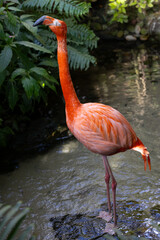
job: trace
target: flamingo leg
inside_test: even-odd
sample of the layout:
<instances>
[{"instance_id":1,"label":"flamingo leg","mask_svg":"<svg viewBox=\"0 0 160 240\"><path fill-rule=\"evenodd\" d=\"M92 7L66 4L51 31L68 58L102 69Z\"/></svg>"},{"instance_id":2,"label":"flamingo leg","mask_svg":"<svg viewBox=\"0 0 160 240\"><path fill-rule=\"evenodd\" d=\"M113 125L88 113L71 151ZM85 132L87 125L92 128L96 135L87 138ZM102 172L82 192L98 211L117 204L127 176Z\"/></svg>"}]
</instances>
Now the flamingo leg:
<instances>
[{"instance_id":1,"label":"flamingo leg","mask_svg":"<svg viewBox=\"0 0 160 240\"><path fill-rule=\"evenodd\" d=\"M107 193L108 205L108 210L110 214L111 212L111 207L110 194L110 190L109 186L110 176L106 163L105 159L106 161L106 157L104 155L103 157L103 161L105 169L105 180L107 189Z\"/></svg>"},{"instance_id":2,"label":"flamingo leg","mask_svg":"<svg viewBox=\"0 0 160 240\"><path fill-rule=\"evenodd\" d=\"M113 204L114 220L114 224L116 227L117 223L116 208L116 189L117 183L114 177L107 158L106 156L103 156L104 166L105 164L105 169L107 173L111 177L112 183L112 188L113 200ZM109 183L110 182L106 183L108 185L107 190L109 187ZM108 189L107 191L107 197L108 195ZM110 200L110 197L109 198Z\"/></svg>"}]
</instances>

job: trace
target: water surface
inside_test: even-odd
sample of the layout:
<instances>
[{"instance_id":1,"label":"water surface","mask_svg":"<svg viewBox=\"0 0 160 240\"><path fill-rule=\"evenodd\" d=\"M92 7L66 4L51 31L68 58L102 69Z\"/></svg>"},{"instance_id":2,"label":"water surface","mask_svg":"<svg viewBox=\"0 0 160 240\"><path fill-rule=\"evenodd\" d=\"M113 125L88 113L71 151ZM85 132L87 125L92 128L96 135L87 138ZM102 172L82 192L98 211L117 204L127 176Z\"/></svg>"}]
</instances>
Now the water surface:
<instances>
[{"instance_id":1,"label":"water surface","mask_svg":"<svg viewBox=\"0 0 160 240\"><path fill-rule=\"evenodd\" d=\"M143 209L149 212L152 207L160 204L160 146L159 148L160 137L160 60L158 52L145 48L134 48L122 49L118 47L110 50L108 46L100 49L99 58L99 64L85 72L73 74L74 84L82 102L99 102L110 105L120 111L127 119L131 124L138 136L148 149L150 153L152 167L152 171L144 171L144 164L140 154L133 151L129 151L109 157L109 161L118 184L117 191L117 202L132 201L137 201ZM61 216L69 213L73 214L90 212L100 208L102 204L106 203L106 189L104 179L104 169L101 156L91 153L74 138L69 140L64 141L57 145L52 147L47 153L28 158L20 164L20 168L12 172L0 176L0 202L14 205L18 200L22 200L24 207L29 206L31 210L25 224L35 222L35 232L38 236L39 240L47 240L54 239L52 228L49 219L54 216ZM145 221L149 221L150 217Z\"/></svg>"}]
</instances>

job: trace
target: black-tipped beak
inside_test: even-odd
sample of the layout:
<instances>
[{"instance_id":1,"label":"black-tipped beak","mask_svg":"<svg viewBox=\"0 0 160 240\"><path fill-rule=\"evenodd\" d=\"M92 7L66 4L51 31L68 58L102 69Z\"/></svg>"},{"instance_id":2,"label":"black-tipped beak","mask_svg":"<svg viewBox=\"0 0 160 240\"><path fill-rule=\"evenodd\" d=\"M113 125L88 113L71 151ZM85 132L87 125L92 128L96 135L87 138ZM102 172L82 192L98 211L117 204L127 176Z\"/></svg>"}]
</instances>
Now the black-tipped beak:
<instances>
[{"instance_id":1,"label":"black-tipped beak","mask_svg":"<svg viewBox=\"0 0 160 240\"><path fill-rule=\"evenodd\" d=\"M46 16L43 16L39 18L33 25L34 27L38 25L42 25L44 21L46 18Z\"/></svg>"}]
</instances>

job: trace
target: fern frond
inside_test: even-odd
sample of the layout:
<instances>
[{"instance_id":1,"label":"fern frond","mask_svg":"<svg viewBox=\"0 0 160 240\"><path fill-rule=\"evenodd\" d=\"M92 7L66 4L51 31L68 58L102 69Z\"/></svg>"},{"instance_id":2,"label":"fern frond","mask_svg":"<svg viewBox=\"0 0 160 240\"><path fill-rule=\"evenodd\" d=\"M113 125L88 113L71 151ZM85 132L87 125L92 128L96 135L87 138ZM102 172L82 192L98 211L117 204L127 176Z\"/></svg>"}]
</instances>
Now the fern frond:
<instances>
[{"instance_id":1,"label":"fern frond","mask_svg":"<svg viewBox=\"0 0 160 240\"><path fill-rule=\"evenodd\" d=\"M71 19L65 19L65 21L68 27L68 39L72 40L78 43L79 42L83 42L83 46L84 44L88 49L88 47L92 49L96 47L97 47L97 42L99 38L95 35L93 31L85 24L77 24L77 22L75 20Z\"/></svg>"},{"instance_id":2,"label":"fern frond","mask_svg":"<svg viewBox=\"0 0 160 240\"><path fill-rule=\"evenodd\" d=\"M95 64L96 62L96 61L95 57L91 56L88 51L87 48L82 47L76 48L78 47L74 48L74 46L69 46L67 47L68 49L68 53L69 63L71 68L76 69L80 68L81 70L84 69L85 69L85 70L89 68L90 63L91 63Z\"/></svg>"},{"instance_id":3,"label":"fern frond","mask_svg":"<svg viewBox=\"0 0 160 240\"><path fill-rule=\"evenodd\" d=\"M84 15L85 15L89 12L89 8L91 7L90 3L82 2L73 0L69 0L65 1L66 0L61 0L60 2L59 0L59 5L57 6L58 8L59 13L62 14L64 11L67 16L71 16L82 17Z\"/></svg>"},{"instance_id":4,"label":"fern frond","mask_svg":"<svg viewBox=\"0 0 160 240\"><path fill-rule=\"evenodd\" d=\"M82 2L79 0L41 0L27 0L22 4L26 7L30 7L32 8L34 7L39 8L42 10L44 10L44 8L48 10L52 10L54 12L56 8L60 14L65 13L67 17L68 16L75 16L78 18L83 16L87 14L88 13L91 6L91 4L86 2Z\"/></svg>"},{"instance_id":5,"label":"fern frond","mask_svg":"<svg viewBox=\"0 0 160 240\"><path fill-rule=\"evenodd\" d=\"M18 202L15 206L11 207L12 206L1 206L0 208L0 212L4 214L1 215L3 215L0 219L0 239L3 240L15 239L16 234L22 222L30 210L27 208L24 209L19 212L20 206L21 206L21 202ZM18 239L21 240L25 240L27 236L29 238L33 229L33 225L30 225L21 235ZM6 210L7 208L7 212Z\"/></svg>"}]
</instances>

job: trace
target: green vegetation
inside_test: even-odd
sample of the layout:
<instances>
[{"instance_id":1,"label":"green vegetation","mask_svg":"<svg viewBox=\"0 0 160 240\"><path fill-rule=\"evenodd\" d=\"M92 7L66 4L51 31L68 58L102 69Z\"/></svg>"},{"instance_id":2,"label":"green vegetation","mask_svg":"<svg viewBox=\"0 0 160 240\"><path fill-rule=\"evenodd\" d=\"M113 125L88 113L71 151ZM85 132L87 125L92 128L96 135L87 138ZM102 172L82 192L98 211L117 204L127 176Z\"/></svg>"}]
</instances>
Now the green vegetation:
<instances>
[{"instance_id":1,"label":"green vegetation","mask_svg":"<svg viewBox=\"0 0 160 240\"><path fill-rule=\"evenodd\" d=\"M146 9L151 8L155 5L154 4L158 2L158 0L122 0L109 0L110 12L113 16L112 21L114 21L122 23L128 23L129 13L131 13L133 9L137 11L138 13L143 14L144 14Z\"/></svg>"},{"instance_id":2,"label":"green vegetation","mask_svg":"<svg viewBox=\"0 0 160 240\"><path fill-rule=\"evenodd\" d=\"M22 202L18 202L15 206L11 207L10 205L4 205L0 204L0 239L3 240L9 240L16 239L13 237L17 236L16 240L24 240L26 239L31 240L35 240L35 237L30 235L32 232L34 227L33 224L29 225L23 232L19 233L19 236L16 235L21 226L22 223L29 211L28 207L20 211L21 203Z\"/></svg>"},{"instance_id":3,"label":"green vegetation","mask_svg":"<svg viewBox=\"0 0 160 240\"><path fill-rule=\"evenodd\" d=\"M28 119L28 115L34 111L36 104L47 104L47 97L50 91L56 92L56 87L58 76L58 69L56 57L57 44L53 34L48 29L41 27L37 29L33 27L33 22L42 15L50 15L65 20L68 26L68 43L69 61L70 67L74 68L87 69L91 63L94 64L97 60L89 54L89 49L96 48L98 39L86 24L80 24L80 19L87 14L91 5L85 1L71 0L62 1L58 0L28 0L24 1L12 0L0 1L0 146L5 146L7 142L7 137L16 132L19 131L19 123Z\"/></svg>"}]
</instances>

